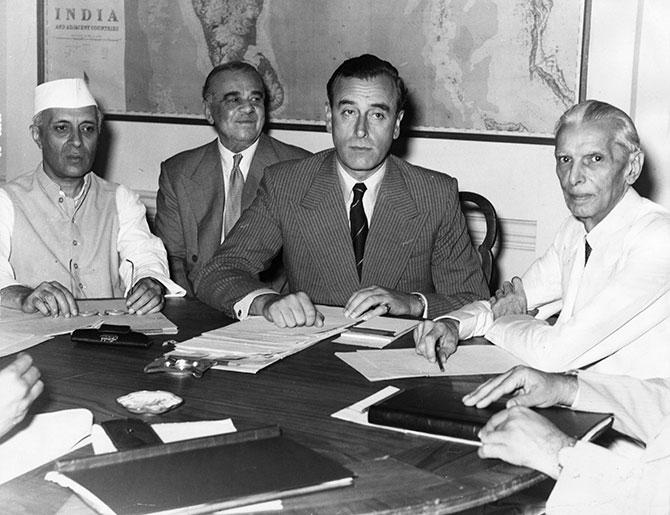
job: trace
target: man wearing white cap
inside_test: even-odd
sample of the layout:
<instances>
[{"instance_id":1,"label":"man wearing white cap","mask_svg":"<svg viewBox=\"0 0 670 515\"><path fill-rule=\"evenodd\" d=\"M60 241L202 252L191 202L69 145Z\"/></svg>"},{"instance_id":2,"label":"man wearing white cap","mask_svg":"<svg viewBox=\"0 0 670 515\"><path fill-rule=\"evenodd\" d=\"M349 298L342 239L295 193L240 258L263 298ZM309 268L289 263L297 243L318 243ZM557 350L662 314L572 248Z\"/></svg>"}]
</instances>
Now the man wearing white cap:
<instances>
[{"instance_id":1,"label":"man wearing white cap","mask_svg":"<svg viewBox=\"0 0 670 515\"><path fill-rule=\"evenodd\" d=\"M35 90L35 107L31 135L42 151L42 163L33 171L19 177L0 188L0 303L4 306L51 316L69 316L78 314L76 298L104 298L125 296L129 312L143 314L159 311L163 307L165 294L183 295L184 291L169 279L165 249L160 239L150 233L145 216L145 209L137 196L125 187L105 181L91 172L103 116L83 79L63 79L40 84Z\"/></svg>"}]
</instances>

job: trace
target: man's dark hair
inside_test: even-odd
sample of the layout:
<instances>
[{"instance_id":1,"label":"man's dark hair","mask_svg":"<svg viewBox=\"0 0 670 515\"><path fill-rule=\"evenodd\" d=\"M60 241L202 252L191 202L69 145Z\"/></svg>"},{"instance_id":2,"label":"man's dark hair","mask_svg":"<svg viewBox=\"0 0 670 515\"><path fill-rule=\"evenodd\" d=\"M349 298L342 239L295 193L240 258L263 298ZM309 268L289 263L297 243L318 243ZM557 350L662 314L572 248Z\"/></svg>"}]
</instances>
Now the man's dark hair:
<instances>
[{"instance_id":1,"label":"man's dark hair","mask_svg":"<svg viewBox=\"0 0 670 515\"><path fill-rule=\"evenodd\" d=\"M332 108L333 104L334 87L337 80L341 78L354 78L366 80L382 75L389 77L392 81L395 87L397 100L396 107L396 112L402 110L406 102L407 92L403 79L399 75L397 69L390 63L370 54L363 54L363 55L346 60L337 68L327 83L327 93L329 102Z\"/></svg>"},{"instance_id":2,"label":"man's dark hair","mask_svg":"<svg viewBox=\"0 0 670 515\"><path fill-rule=\"evenodd\" d=\"M249 63L244 61L232 61L215 66L212 70L211 70L206 79L202 91L202 96L203 100L206 100L207 95L210 84L213 78L219 73L227 71L245 71L257 75L265 90L265 86L262 77L255 67Z\"/></svg>"}]
</instances>

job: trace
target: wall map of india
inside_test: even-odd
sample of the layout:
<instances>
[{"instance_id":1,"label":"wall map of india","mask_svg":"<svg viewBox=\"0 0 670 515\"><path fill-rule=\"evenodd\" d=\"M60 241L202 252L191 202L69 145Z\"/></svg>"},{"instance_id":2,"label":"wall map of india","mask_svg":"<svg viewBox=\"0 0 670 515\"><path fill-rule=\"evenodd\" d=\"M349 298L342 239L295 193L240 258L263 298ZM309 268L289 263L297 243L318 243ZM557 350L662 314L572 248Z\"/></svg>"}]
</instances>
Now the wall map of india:
<instances>
[{"instance_id":1,"label":"wall map of india","mask_svg":"<svg viewBox=\"0 0 670 515\"><path fill-rule=\"evenodd\" d=\"M85 75L107 113L202 119L200 89L211 66L239 58L253 63L264 77L270 96L271 121L312 125L323 123L325 85L334 68L346 58L369 52L388 60L398 68L410 91L412 128L420 130L534 135L549 135L559 114L578 100L584 8L584 0L341 0L96 0L46 0L44 7L44 80Z\"/></svg>"}]
</instances>

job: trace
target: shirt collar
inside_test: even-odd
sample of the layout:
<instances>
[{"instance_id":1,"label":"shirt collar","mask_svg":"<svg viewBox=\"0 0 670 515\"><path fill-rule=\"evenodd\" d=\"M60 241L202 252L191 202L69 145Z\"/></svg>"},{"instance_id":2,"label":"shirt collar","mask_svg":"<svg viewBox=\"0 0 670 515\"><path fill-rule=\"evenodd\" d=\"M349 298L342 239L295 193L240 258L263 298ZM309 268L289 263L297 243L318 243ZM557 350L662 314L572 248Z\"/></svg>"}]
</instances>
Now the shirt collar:
<instances>
[{"instance_id":1,"label":"shirt collar","mask_svg":"<svg viewBox=\"0 0 670 515\"><path fill-rule=\"evenodd\" d=\"M239 152L233 152L231 151L221 143L220 139L217 138L218 147L223 170L225 177L229 174L233 166L233 155L240 154L243 156L240 162L240 168L245 179L245 181L249 172L250 166L259 143L260 136L254 143L245 149Z\"/></svg>"},{"instance_id":2,"label":"shirt collar","mask_svg":"<svg viewBox=\"0 0 670 515\"><path fill-rule=\"evenodd\" d=\"M591 247L595 249L617 232L622 228L628 226L631 221L631 213L635 212L642 201L642 199L636 191L630 186L627 191L621 199L607 215L588 233L584 230L585 237Z\"/></svg>"},{"instance_id":3,"label":"shirt collar","mask_svg":"<svg viewBox=\"0 0 670 515\"><path fill-rule=\"evenodd\" d=\"M48 196L57 199L65 194L57 183L52 180L45 172L43 162L39 167L39 173L37 173L37 181L41 188L46 192ZM89 172L83 176L83 185L80 191L72 200L76 203L83 199L90 187L91 177L90 179L91 172Z\"/></svg>"},{"instance_id":4,"label":"shirt collar","mask_svg":"<svg viewBox=\"0 0 670 515\"><path fill-rule=\"evenodd\" d=\"M364 181L359 181L355 179L348 173L346 171L337 158L336 159L338 175L343 196L345 203L349 201L354 185L360 182L364 183L366 187L366 196L371 199L376 200L381 183L385 175L387 164L386 159L378 170Z\"/></svg>"}]
</instances>

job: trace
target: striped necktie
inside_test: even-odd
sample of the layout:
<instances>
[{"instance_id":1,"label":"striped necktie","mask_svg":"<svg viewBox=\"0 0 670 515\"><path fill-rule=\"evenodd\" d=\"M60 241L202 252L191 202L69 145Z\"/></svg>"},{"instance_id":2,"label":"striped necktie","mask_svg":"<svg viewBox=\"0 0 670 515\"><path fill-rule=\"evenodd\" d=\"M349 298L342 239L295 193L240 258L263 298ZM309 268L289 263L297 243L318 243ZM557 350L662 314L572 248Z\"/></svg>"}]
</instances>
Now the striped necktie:
<instances>
[{"instance_id":1,"label":"striped necktie","mask_svg":"<svg viewBox=\"0 0 670 515\"><path fill-rule=\"evenodd\" d=\"M224 215L224 234L227 235L240 217L241 212L242 196L244 185L244 177L239 166L241 160L243 156L240 154L233 155L233 167L230 174L229 183L226 192Z\"/></svg>"},{"instance_id":2,"label":"striped necktie","mask_svg":"<svg viewBox=\"0 0 670 515\"><path fill-rule=\"evenodd\" d=\"M363 196L366 190L365 183L356 183L353 188L353 200L350 209L351 235L354 253L359 280L361 279L365 244L368 232L368 223L363 206Z\"/></svg>"}]
</instances>

